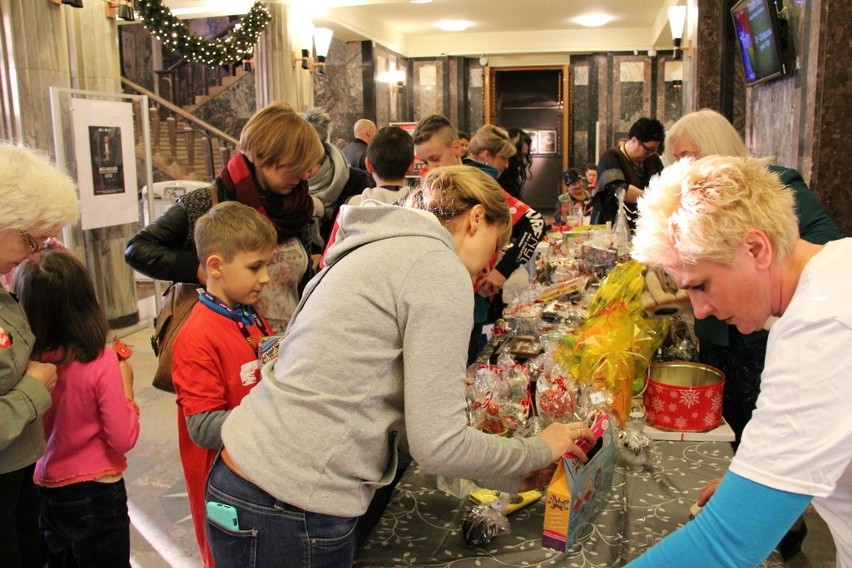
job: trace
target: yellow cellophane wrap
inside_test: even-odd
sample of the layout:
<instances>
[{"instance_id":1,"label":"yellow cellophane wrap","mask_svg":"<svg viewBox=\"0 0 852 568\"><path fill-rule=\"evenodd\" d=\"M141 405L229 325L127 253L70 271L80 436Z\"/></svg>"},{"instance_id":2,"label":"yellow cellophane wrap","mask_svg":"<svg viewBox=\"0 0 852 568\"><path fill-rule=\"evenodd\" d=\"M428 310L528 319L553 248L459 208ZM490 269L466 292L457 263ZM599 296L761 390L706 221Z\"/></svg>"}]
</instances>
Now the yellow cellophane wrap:
<instances>
[{"instance_id":1,"label":"yellow cellophane wrap","mask_svg":"<svg viewBox=\"0 0 852 568\"><path fill-rule=\"evenodd\" d=\"M604 385L612 399L612 410L623 426L629 413L634 380L642 378L644 370L650 362L654 351L661 345L670 325L670 318L652 318L647 316L641 305L641 297L644 287L644 265L633 260L616 265L602 283L590 303L586 319L574 333L565 337L555 352L556 361L566 367L581 383L589 385Z\"/></svg>"}]
</instances>

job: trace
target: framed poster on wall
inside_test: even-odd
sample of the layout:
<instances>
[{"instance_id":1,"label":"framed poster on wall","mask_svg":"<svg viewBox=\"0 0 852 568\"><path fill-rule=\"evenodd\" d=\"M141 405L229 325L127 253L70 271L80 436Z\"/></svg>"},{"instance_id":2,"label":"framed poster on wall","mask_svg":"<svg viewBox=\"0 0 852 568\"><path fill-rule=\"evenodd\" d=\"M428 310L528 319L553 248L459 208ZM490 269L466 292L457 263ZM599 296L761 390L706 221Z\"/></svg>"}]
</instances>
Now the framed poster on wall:
<instances>
[{"instance_id":1,"label":"framed poster on wall","mask_svg":"<svg viewBox=\"0 0 852 568\"><path fill-rule=\"evenodd\" d=\"M557 154L557 130L539 130L537 133L537 144L538 154Z\"/></svg>"},{"instance_id":2,"label":"framed poster on wall","mask_svg":"<svg viewBox=\"0 0 852 568\"><path fill-rule=\"evenodd\" d=\"M524 128L523 130L529 135L531 140L530 145L530 153L535 154L539 153L538 150L538 131L536 130Z\"/></svg>"},{"instance_id":3,"label":"framed poster on wall","mask_svg":"<svg viewBox=\"0 0 852 568\"><path fill-rule=\"evenodd\" d=\"M132 103L72 98L71 114L81 211L82 230L86 230L137 222L139 217L136 185L136 164Z\"/></svg>"}]
</instances>

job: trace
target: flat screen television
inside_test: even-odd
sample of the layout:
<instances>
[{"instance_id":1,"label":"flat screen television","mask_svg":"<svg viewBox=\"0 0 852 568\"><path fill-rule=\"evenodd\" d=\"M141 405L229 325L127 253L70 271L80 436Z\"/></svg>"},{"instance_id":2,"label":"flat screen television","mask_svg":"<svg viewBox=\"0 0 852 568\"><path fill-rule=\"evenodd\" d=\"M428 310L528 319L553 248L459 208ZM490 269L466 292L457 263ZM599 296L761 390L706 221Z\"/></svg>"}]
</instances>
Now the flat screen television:
<instances>
[{"instance_id":1,"label":"flat screen television","mask_svg":"<svg viewBox=\"0 0 852 568\"><path fill-rule=\"evenodd\" d=\"M747 86L780 77L786 74L786 64L785 64L787 40L786 20L779 18L774 0L739 0L731 9L735 33L742 58Z\"/></svg>"}]
</instances>

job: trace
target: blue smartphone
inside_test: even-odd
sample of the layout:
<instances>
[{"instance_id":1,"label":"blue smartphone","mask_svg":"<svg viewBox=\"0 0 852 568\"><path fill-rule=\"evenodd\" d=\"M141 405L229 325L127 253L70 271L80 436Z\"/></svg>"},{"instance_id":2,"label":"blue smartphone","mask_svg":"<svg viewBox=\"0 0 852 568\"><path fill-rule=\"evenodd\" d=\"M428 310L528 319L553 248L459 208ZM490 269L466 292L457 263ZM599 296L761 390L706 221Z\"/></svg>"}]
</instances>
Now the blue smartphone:
<instances>
[{"instance_id":1,"label":"blue smartphone","mask_svg":"<svg viewBox=\"0 0 852 568\"><path fill-rule=\"evenodd\" d=\"M209 520L220 526L229 530L239 530L239 527L236 509L229 505L222 503L211 501L206 502L206 515Z\"/></svg>"}]
</instances>

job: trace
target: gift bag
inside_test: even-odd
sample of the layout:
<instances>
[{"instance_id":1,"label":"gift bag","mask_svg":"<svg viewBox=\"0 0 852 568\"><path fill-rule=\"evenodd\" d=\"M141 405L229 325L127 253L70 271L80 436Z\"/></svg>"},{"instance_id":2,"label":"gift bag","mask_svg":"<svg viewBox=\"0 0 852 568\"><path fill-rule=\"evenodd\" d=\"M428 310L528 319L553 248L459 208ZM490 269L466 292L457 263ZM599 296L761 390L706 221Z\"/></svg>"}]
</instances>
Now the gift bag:
<instances>
[{"instance_id":1,"label":"gift bag","mask_svg":"<svg viewBox=\"0 0 852 568\"><path fill-rule=\"evenodd\" d=\"M171 375L172 348L175 339L180 329L186 321L193 307L198 301L198 284L174 282L166 290L162 296L160 313L154 318L154 333L151 338L151 343L154 353L158 358L158 365L152 383L154 387L167 392L175 393Z\"/></svg>"},{"instance_id":2,"label":"gift bag","mask_svg":"<svg viewBox=\"0 0 852 568\"><path fill-rule=\"evenodd\" d=\"M601 414L591 428L597 442L585 450L589 460L585 463L571 454L564 455L547 489L545 507L545 515L542 542L543 546L561 551L568 551L602 508L611 489L616 453L616 447L612 422L608 414Z\"/></svg>"}]
</instances>

